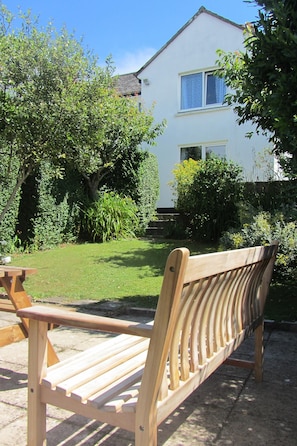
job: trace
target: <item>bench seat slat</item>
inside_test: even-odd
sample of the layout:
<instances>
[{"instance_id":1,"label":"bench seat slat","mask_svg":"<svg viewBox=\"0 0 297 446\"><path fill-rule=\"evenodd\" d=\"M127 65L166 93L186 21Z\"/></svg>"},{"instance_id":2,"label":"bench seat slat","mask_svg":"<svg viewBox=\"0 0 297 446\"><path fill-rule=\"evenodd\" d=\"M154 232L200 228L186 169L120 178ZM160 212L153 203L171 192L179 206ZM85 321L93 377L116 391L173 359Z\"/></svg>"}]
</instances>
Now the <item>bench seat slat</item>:
<instances>
[{"instance_id":1,"label":"bench seat slat","mask_svg":"<svg viewBox=\"0 0 297 446\"><path fill-rule=\"evenodd\" d=\"M126 375L136 370L140 367L144 365L146 360L147 354L147 349L133 358L109 370L98 377L93 379L91 382L84 383L84 379L82 374L82 380L83 384L75 389L71 393L71 398L78 400L85 403L88 398L98 392L105 387L120 380L125 380Z\"/></svg>"},{"instance_id":2,"label":"bench seat slat","mask_svg":"<svg viewBox=\"0 0 297 446\"><path fill-rule=\"evenodd\" d=\"M106 374L112 374L116 367L121 367L126 362L140 354L147 351L148 347L148 342L145 338L144 342L139 342L135 345L130 346L126 345L115 354L103 358L99 349L96 364L89 365L87 362L84 362L84 368L78 373L69 378L62 381L56 386L56 390L65 394L69 394L76 389L84 385L90 381L94 382L94 380Z\"/></svg>"},{"instance_id":3,"label":"bench seat slat","mask_svg":"<svg viewBox=\"0 0 297 446\"><path fill-rule=\"evenodd\" d=\"M95 366L99 362L104 361L118 354L119 352L124 351L128 348L143 342L143 338L127 335L120 335L111 339L101 342L97 345L85 351L75 355L68 360L56 364L48 369L46 377L42 381L43 385L54 388L60 383L91 367Z\"/></svg>"},{"instance_id":4,"label":"bench seat slat","mask_svg":"<svg viewBox=\"0 0 297 446\"><path fill-rule=\"evenodd\" d=\"M123 410L123 407L128 404L133 407L133 412L135 412L137 400L141 383L142 382L139 382L135 384L135 385L128 389L124 391L116 398L107 402L104 406L104 410L108 412L117 412L122 411L127 412L127 410Z\"/></svg>"},{"instance_id":5,"label":"bench seat slat","mask_svg":"<svg viewBox=\"0 0 297 446\"><path fill-rule=\"evenodd\" d=\"M128 401L132 401L135 397L137 402L137 395L138 397L144 367L141 365L140 367L127 374L124 379L120 379L118 383L114 383L109 386L105 387L95 394L88 398L87 403L89 405L105 411L114 411L119 412L124 403Z\"/></svg>"},{"instance_id":6,"label":"bench seat slat","mask_svg":"<svg viewBox=\"0 0 297 446\"><path fill-rule=\"evenodd\" d=\"M93 347L89 347L86 351L84 351L77 353L73 356L67 358L62 361L55 364L51 366L47 369L47 374L51 373L52 377L55 370L59 370L59 374L64 368L71 367L75 366L76 363L80 361L80 358L83 358L87 353L91 356L96 354L96 352L102 343L104 342L104 345L109 345L111 348L113 344L115 345L125 340L126 337L127 341L130 337L125 334L122 335L111 335L111 337L105 338L103 341L98 339L98 344L94 345Z\"/></svg>"}]
</instances>

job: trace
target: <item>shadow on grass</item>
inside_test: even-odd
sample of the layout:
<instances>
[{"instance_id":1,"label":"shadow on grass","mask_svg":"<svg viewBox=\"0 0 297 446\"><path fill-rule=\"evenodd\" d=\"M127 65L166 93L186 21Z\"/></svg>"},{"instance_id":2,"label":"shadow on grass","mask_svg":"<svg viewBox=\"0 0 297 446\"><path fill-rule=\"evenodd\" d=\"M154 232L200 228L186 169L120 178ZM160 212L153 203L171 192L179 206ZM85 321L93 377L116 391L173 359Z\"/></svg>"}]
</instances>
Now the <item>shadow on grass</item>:
<instances>
[{"instance_id":1,"label":"shadow on grass","mask_svg":"<svg viewBox=\"0 0 297 446\"><path fill-rule=\"evenodd\" d=\"M126 315L130 313L133 307L151 310L149 309L155 310L158 302L159 295L150 296L146 295L135 295L133 296L128 296L122 297L116 300L106 300L96 301L75 305L71 305L76 307L76 311L92 314L102 314L113 317Z\"/></svg>"},{"instance_id":2,"label":"shadow on grass","mask_svg":"<svg viewBox=\"0 0 297 446\"><path fill-rule=\"evenodd\" d=\"M135 248L125 252L121 252L121 254L107 257L104 257L104 262L111 263L118 267L141 268L146 267L150 269L150 275L163 275L165 264L168 256L173 249L180 247L187 247L190 251L190 255L203 254L217 251L217 246L215 245L203 244L187 240L170 240L166 241L154 240L148 240L147 247L140 250ZM102 263L102 258L94 258L94 263Z\"/></svg>"},{"instance_id":3,"label":"shadow on grass","mask_svg":"<svg viewBox=\"0 0 297 446\"><path fill-rule=\"evenodd\" d=\"M125 268L139 268L138 278L156 276L163 276L166 261L169 254L172 250L178 247L187 247L192 255L209 253L217 250L217 246L185 240L175 241L177 240L147 240L147 243L143 245L141 249L134 247L121 253L110 256L99 257L93 257L93 262L99 264L102 262L111 264L117 268L117 274L125 274ZM137 295L132 295L122 296L118 299L112 300L105 299L77 305L77 311L98 314L98 313L113 317L127 315L132 307L140 307L144 309L155 309L157 305L159 294L153 294L151 295L138 293Z\"/></svg>"}]
</instances>

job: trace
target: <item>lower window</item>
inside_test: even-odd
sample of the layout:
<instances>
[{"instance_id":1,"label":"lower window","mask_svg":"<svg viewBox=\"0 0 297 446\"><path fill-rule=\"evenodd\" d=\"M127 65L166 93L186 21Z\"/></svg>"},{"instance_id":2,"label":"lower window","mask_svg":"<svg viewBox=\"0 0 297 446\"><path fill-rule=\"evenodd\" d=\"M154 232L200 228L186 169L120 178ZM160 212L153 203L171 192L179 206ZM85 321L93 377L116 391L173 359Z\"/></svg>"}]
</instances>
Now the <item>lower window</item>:
<instances>
[{"instance_id":1,"label":"lower window","mask_svg":"<svg viewBox=\"0 0 297 446\"><path fill-rule=\"evenodd\" d=\"M213 156L220 158L226 158L226 145L198 145L196 146L189 146L181 147L180 152L180 161L191 159L190 158L194 160L207 159Z\"/></svg>"}]
</instances>

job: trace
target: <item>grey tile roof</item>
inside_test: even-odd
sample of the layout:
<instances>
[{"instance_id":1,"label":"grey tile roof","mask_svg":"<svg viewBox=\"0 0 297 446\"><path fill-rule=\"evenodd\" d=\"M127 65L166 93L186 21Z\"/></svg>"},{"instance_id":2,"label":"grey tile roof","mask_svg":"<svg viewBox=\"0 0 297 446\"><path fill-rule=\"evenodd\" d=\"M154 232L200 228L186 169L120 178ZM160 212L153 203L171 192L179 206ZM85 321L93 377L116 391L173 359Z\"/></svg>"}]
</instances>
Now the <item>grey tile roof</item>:
<instances>
[{"instance_id":1,"label":"grey tile roof","mask_svg":"<svg viewBox=\"0 0 297 446\"><path fill-rule=\"evenodd\" d=\"M141 93L141 83L139 79L137 78L136 73L131 73L127 74L119 75L116 82L116 88L121 95L126 96L131 96L140 95Z\"/></svg>"}]
</instances>

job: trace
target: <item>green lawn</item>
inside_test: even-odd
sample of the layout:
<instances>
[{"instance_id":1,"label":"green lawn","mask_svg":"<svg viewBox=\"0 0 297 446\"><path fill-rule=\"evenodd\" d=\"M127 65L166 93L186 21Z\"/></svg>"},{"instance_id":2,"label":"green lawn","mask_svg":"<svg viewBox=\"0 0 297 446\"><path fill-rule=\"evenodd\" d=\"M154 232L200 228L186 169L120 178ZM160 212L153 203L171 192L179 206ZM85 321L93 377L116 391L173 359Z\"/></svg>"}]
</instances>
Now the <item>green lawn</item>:
<instances>
[{"instance_id":1,"label":"green lawn","mask_svg":"<svg viewBox=\"0 0 297 446\"><path fill-rule=\"evenodd\" d=\"M159 293L166 259L172 249L179 246L187 246L193 254L215 251L216 247L211 247L191 242L175 241L134 240L117 241L101 244L86 244L66 245L52 250L35 252L31 254L13 255L12 265L38 268L38 273L26 280L26 290L36 299L52 298L65 301L72 301L84 299L98 301L103 300L124 299L133 301L140 305L154 306Z\"/></svg>"},{"instance_id":2,"label":"green lawn","mask_svg":"<svg viewBox=\"0 0 297 446\"><path fill-rule=\"evenodd\" d=\"M52 299L63 302L71 302L79 300L92 300L96 301L120 299L125 302L140 306L151 308L156 306L166 259L170 251L176 247L185 246L189 248L192 254L197 254L216 251L217 247L188 241L144 240L132 239L134 240L117 241L101 244L84 244L66 245L51 250L13 256L12 265L38 268L38 274L28 277L25 284L26 289L33 299L40 300ZM297 284L283 285L272 285L265 311L265 316L267 319L297 321Z\"/></svg>"}]
</instances>

